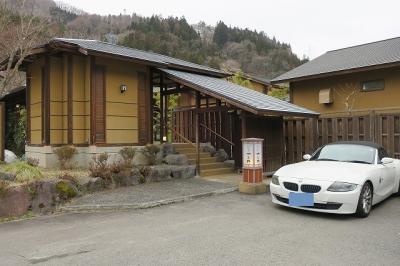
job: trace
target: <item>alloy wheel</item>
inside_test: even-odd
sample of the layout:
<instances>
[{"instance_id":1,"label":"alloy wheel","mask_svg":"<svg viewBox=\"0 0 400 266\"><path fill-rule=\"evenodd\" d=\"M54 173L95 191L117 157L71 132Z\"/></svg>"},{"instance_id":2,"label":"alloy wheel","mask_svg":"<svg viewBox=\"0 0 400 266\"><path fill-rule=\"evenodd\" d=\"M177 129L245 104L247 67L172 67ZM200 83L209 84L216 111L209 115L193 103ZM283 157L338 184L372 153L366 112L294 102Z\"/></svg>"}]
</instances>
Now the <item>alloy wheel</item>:
<instances>
[{"instance_id":1,"label":"alloy wheel","mask_svg":"<svg viewBox=\"0 0 400 266\"><path fill-rule=\"evenodd\" d=\"M372 191L370 187L371 186L366 186L366 187L363 194L362 199L362 203L363 209L365 213L369 213L371 209L372 203Z\"/></svg>"}]
</instances>

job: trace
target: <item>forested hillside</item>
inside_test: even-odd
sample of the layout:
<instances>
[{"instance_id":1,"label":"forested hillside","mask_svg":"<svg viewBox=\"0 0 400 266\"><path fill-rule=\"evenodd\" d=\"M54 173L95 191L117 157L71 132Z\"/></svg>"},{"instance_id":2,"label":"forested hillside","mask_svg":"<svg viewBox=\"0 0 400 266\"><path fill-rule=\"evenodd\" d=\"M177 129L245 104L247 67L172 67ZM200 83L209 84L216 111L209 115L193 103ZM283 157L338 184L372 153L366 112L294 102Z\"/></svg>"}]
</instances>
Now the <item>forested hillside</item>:
<instances>
[{"instance_id":1,"label":"forested hillside","mask_svg":"<svg viewBox=\"0 0 400 266\"><path fill-rule=\"evenodd\" d=\"M242 70L244 72L261 77L272 78L301 64L302 60L292 52L289 44L279 42L265 33L247 29L242 29L235 27L231 27L221 22L214 26L207 25L202 22L191 26L184 17L180 18L172 17L164 18L157 16L143 17L136 14L128 15L112 15L106 16L92 15L73 7L48 0L28 0L22 10L38 16L47 17L51 22L50 36L98 39L131 47L164 54L201 64L205 64L215 68L219 68L234 71ZM9 6L13 7L19 4L23 0L7 0Z\"/></svg>"}]
</instances>

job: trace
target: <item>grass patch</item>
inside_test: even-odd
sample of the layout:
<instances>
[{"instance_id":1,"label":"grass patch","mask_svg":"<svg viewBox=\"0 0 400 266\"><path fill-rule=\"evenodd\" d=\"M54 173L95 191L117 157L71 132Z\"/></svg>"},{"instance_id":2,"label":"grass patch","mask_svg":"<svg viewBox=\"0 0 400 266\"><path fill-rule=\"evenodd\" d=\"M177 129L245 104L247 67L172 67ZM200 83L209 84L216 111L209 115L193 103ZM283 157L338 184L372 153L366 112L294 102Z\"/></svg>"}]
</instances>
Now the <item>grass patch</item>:
<instances>
[{"instance_id":1,"label":"grass patch","mask_svg":"<svg viewBox=\"0 0 400 266\"><path fill-rule=\"evenodd\" d=\"M0 219L0 223L11 222L11 221L20 220L30 219L36 217L36 215L35 215L30 211L27 212L27 213L21 216L11 217L1 217Z\"/></svg>"},{"instance_id":2,"label":"grass patch","mask_svg":"<svg viewBox=\"0 0 400 266\"><path fill-rule=\"evenodd\" d=\"M53 179L62 177L69 176L75 179L81 177L87 177L91 174L90 173L87 169L75 169L64 170L54 169L42 168L40 169L46 179Z\"/></svg>"},{"instance_id":3,"label":"grass patch","mask_svg":"<svg viewBox=\"0 0 400 266\"><path fill-rule=\"evenodd\" d=\"M19 182L30 182L42 179L43 178L43 174L41 172L37 167L29 165L28 163L20 161L17 161L10 164L6 164L1 168L6 172L11 173L16 175L16 181Z\"/></svg>"}]
</instances>

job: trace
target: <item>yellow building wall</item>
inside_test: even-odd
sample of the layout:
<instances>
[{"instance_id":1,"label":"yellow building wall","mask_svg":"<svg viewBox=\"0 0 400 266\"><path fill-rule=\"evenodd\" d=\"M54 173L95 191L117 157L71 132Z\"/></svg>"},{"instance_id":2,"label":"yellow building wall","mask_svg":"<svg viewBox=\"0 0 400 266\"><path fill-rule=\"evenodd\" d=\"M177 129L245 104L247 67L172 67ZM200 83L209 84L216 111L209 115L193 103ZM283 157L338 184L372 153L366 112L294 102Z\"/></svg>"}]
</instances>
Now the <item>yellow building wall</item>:
<instances>
[{"instance_id":1,"label":"yellow building wall","mask_svg":"<svg viewBox=\"0 0 400 266\"><path fill-rule=\"evenodd\" d=\"M252 89L261 93L265 93L265 85L254 81L250 81L251 85L251 89Z\"/></svg>"},{"instance_id":2,"label":"yellow building wall","mask_svg":"<svg viewBox=\"0 0 400 266\"><path fill-rule=\"evenodd\" d=\"M138 122L138 101L145 101L145 99L138 99L138 84L137 71L146 72L146 67L135 64L106 58L96 58L96 64L101 65L106 67L106 144L134 144L138 143L138 131L139 127ZM120 92L120 85L127 85L127 91L123 93Z\"/></svg>"},{"instance_id":3,"label":"yellow building wall","mask_svg":"<svg viewBox=\"0 0 400 266\"><path fill-rule=\"evenodd\" d=\"M361 73L357 73L338 76L290 83L291 96L291 100L294 104L299 105L318 112L324 115L349 113L345 103L347 103L352 113L365 113L374 110L381 112L391 112L400 110L400 68L394 68L390 69L370 71ZM365 92L361 91L362 82L384 78L385 86L384 90L371 91ZM331 89L334 103L324 104L319 104L319 91L322 89ZM350 96L349 100L345 99Z\"/></svg>"},{"instance_id":4,"label":"yellow building wall","mask_svg":"<svg viewBox=\"0 0 400 266\"><path fill-rule=\"evenodd\" d=\"M89 144L90 128L90 68L87 68L87 57L81 56L73 56L72 84L72 136L74 144ZM89 65L90 67L90 60Z\"/></svg>"},{"instance_id":5,"label":"yellow building wall","mask_svg":"<svg viewBox=\"0 0 400 266\"><path fill-rule=\"evenodd\" d=\"M64 98L63 100L64 81L65 77L63 69L64 69L64 62L63 57L50 57L50 144L53 145L66 144L63 142L64 128L63 122L64 114L63 106Z\"/></svg>"},{"instance_id":6,"label":"yellow building wall","mask_svg":"<svg viewBox=\"0 0 400 266\"><path fill-rule=\"evenodd\" d=\"M34 145L38 145L42 144L42 68L44 65L44 58L40 58L28 66L28 72L30 75L30 117L27 119L30 119L30 132L27 132L27 134L30 134L30 142Z\"/></svg>"}]
</instances>

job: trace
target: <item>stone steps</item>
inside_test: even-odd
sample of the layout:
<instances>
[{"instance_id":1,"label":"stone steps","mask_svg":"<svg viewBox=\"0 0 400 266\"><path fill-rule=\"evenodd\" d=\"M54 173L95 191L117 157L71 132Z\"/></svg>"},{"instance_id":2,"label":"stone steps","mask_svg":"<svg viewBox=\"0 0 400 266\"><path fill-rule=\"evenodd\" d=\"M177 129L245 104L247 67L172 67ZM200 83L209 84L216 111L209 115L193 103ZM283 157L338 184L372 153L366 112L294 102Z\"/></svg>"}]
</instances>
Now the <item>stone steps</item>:
<instances>
[{"instance_id":1,"label":"stone steps","mask_svg":"<svg viewBox=\"0 0 400 266\"><path fill-rule=\"evenodd\" d=\"M189 161L191 159L197 159L197 153L186 153L181 152L179 153L184 154L188 157ZM206 153L200 152L200 155L199 153L200 158L210 158L210 157L212 158L209 153Z\"/></svg>"},{"instance_id":2,"label":"stone steps","mask_svg":"<svg viewBox=\"0 0 400 266\"><path fill-rule=\"evenodd\" d=\"M223 162L217 162L215 157L213 157L207 152L200 152L199 157L200 155L200 175L204 177L207 176L219 175L233 173L233 168L225 165ZM197 157L197 152L196 148L189 144L183 143L177 143L173 145L178 153L184 154L188 157L189 163L195 165Z\"/></svg>"},{"instance_id":3,"label":"stone steps","mask_svg":"<svg viewBox=\"0 0 400 266\"><path fill-rule=\"evenodd\" d=\"M233 173L233 169L229 167L223 167L225 168L210 169L206 169L208 170L201 169L200 175L204 177L209 176L220 175L224 174L228 174Z\"/></svg>"}]
</instances>

